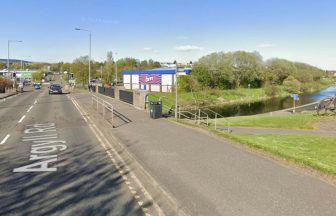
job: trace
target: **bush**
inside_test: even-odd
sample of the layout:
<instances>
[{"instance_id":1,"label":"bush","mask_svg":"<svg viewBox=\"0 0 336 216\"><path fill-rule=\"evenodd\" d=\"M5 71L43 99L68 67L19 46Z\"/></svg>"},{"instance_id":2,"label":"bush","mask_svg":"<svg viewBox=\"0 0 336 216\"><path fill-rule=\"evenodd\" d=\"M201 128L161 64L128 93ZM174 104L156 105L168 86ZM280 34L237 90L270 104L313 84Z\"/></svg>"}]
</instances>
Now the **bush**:
<instances>
[{"instance_id":1,"label":"bush","mask_svg":"<svg viewBox=\"0 0 336 216\"><path fill-rule=\"evenodd\" d=\"M270 97L276 97L280 92L281 91L279 86L273 85L272 84L270 85L265 86L265 94Z\"/></svg>"},{"instance_id":2,"label":"bush","mask_svg":"<svg viewBox=\"0 0 336 216\"><path fill-rule=\"evenodd\" d=\"M0 93L5 93L5 90L9 88L12 88L13 86L13 82L2 77L0 77Z\"/></svg>"},{"instance_id":3,"label":"bush","mask_svg":"<svg viewBox=\"0 0 336 216\"><path fill-rule=\"evenodd\" d=\"M296 79L292 76L288 76L283 82L283 84L286 89L289 93L299 93L299 92L301 88L301 82Z\"/></svg>"}]
</instances>

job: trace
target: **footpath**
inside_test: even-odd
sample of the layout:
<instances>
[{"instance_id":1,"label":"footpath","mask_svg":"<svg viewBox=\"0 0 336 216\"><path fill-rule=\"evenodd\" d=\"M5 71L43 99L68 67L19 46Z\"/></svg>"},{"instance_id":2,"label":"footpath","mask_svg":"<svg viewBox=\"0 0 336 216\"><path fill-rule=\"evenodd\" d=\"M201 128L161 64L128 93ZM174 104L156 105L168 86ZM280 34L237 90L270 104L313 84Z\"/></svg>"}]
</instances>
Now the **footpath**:
<instances>
[{"instance_id":1,"label":"footpath","mask_svg":"<svg viewBox=\"0 0 336 216\"><path fill-rule=\"evenodd\" d=\"M0 93L0 100L5 99L6 98L17 94L15 90L10 90L4 93Z\"/></svg>"},{"instance_id":2,"label":"footpath","mask_svg":"<svg viewBox=\"0 0 336 216\"><path fill-rule=\"evenodd\" d=\"M154 120L149 118L149 114L117 100L96 94L100 97L111 103L116 111L115 119L113 124L115 128L109 128L109 134L105 136L112 136L124 146L122 150L130 153L148 174L150 174L157 183L150 191L162 189L176 202L179 209L190 215L306 215L336 215L336 187L297 168L287 166L278 161L263 156L238 145L227 139L214 137L209 134L163 119ZM93 117L97 120L101 117L91 104L91 95L87 93L77 93L72 95L89 116Z\"/></svg>"}]
</instances>

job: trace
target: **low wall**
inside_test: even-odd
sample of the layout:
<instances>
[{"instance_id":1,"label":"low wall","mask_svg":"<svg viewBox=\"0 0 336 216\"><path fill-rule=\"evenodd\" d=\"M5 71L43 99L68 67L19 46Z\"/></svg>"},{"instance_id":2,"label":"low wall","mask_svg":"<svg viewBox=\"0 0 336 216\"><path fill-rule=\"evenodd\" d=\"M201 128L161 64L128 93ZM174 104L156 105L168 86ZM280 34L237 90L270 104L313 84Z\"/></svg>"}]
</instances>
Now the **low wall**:
<instances>
[{"instance_id":1,"label":"low wall","mask_svg":"<svg viewBox=\"0 0 336 216\"><path fill-rule=\"evenodd\" d=\"M127 103L131 104L135 107L139 109L145 110L146 106L145 105L146 94L147 96L148 92L143 90L131 91L127 90L123 87L119 86L116 86L112 88L107 88L98 86L100 87L96 88L96 93L99 93L124 102Z\"/></svg>"}]
</instances>

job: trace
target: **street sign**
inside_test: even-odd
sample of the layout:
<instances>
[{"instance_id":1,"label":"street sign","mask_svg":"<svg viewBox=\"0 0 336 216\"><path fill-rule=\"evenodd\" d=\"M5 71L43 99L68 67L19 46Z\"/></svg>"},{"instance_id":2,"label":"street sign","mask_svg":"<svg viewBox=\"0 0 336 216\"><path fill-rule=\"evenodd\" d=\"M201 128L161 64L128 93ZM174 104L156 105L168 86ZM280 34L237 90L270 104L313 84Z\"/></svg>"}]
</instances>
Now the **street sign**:
<instances>
[{"instance_id":1,"label":"street sign","mask_svg":"<svg viewBox=\"0 0 336 216\"><path fill-rule=\"evenodd\" d=\"M291 94L291 97L294 99L292 100L299 101L299 95L297 94Z\"/></svg>"},{"instance_id":2,"label":"street sign","mask_svg":"<svg viewBox=\"0 0 336 216\"><path fill-rule=\"evenodd\" d=\"M293 113L295 113L296 106L295 101L299 101L299 95L297 94L291 94L291 96L293 99L293 104L294 110L293 108Z\"/></svg>"}]
</instances>

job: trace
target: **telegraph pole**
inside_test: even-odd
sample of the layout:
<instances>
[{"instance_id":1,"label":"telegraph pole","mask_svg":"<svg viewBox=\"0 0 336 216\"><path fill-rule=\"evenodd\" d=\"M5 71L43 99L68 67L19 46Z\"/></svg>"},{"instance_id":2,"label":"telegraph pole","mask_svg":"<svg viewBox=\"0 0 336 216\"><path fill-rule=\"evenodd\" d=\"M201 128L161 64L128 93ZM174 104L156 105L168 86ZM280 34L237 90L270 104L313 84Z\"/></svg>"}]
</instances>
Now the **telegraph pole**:
<instances>
[{"instance_id":1,"label":"telegraph pole","mask_svg":"<svg viewBox=\"0 0 336 216\"><path fill-rule=\"evenodd\" d=\"M178 66L177 61L173 62L176 64L176 69L175 80L176 78L175 83L175 119L178 120Z\"/></svg>"}]
</instances>

